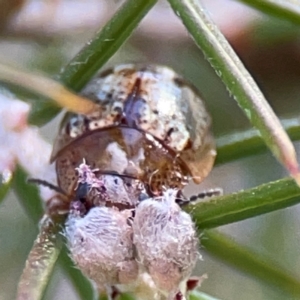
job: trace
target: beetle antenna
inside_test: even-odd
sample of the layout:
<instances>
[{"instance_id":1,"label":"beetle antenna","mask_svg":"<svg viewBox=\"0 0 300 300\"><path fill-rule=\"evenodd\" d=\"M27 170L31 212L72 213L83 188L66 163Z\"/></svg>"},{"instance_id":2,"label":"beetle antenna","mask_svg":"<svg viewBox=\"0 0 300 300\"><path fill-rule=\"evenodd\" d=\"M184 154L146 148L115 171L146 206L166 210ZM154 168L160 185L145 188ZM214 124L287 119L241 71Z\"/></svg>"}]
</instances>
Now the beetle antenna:
<instances>
[{"instance_id":1,"label":"beetle antenna","mask_svg":"<svg viewBox=\"0 0 300 300\"><path fill-rule=\"evenodd\" d=\"M66 193L59 187L55 185L53 185L53 184L41 179L34 178L30 178L26 181L29 183L32 183L45 186L61 194L66 195Z\"/></svg>"},{"instance_id":2,"label":"beetle antenna","mask_svg":"<svg viewBox=\"0 0 300 300\"><path fill-rule=\"evenodd\" d=\"M126 178L136 180L140 180L136 177L131 175L125 174L121 174L115 171L113 171L107 170L109 171L103 170L97 170L97 174L98 173L102 175L106 175L117 176L121 178Z\"/></svg>"},{"instance_id":3,"label":"beetle antenna","mask_svg":"<svg viewBox=\"0 0 300 300\"><path fill-rule=\"evenodd\" d=\"M198 202L208 200L214 197L220 196L223 195L223 189L219 188L213 188L211 189L202 191L202 192L197 195L194 195L189 198L188 202L193 204L197 204Z\"/></svg>"}]
</instances>

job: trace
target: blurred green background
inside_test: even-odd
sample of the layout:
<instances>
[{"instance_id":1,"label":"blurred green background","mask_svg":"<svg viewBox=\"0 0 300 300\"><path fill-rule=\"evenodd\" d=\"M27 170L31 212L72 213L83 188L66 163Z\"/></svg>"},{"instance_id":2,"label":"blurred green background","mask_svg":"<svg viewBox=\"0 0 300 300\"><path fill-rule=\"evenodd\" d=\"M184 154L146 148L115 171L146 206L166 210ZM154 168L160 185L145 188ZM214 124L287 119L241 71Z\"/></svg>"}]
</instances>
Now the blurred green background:
<instances>
[{"instance_id":1,"label":"blurred green background","mask_svg":"<svg viewBox=\"0 0 300 300\"><path fill-rule=\"evenodd\" d=\"M60 70L110 17L122 1L97 0L15 1L0 0L0 21L0 61L10 62L54 77ZM299 26L274 18L269 17L235 1L225 0L205 1L211 15L234 48L258 83L274 110L280 117L299 116L300 83L300 35ZM248 121L229 95L224 86L197 48L180 22L174 15L166 1L161 1L150 13L128 41L106 65L130 62L157 63L170 66L189 80L199 89L212 116L215 137L249 128ZM300 277L299 246L300 242L299 229L300 223L298 219L299 207L294 207L223 227L219 229L256 252L265 255L294 275ZM17 283L22 271L26 257L38 232L37 225L31 221L11 191L0 207L0 300L14 299ZM201 249L203 258L195 271L196 275L207 274L208 278L203 282L201 290L219 299L246 300L290 299L285 294L225 265ZM227 193L256 186L262 183L281 178L287 175L269 152L216 167L201 186L190 185L187 189L186 194L196 193L203 188L220 187ZM45 299L79 299L62 270L57 266ZM52 143L61 115L41 129L45 139Z\"/></svg>"}]
</instances>

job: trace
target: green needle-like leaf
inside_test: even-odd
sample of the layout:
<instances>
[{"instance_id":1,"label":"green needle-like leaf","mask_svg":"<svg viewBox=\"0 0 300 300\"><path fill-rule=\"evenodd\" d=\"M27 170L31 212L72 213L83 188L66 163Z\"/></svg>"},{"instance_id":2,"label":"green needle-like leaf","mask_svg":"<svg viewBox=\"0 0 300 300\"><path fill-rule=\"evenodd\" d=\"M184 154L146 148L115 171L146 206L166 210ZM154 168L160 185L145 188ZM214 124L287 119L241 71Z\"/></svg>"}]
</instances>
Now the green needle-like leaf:
<instances>
[{"instance_id":1,"label":"green needle-like leaf","mask_svg":"<svg viewBox=\"0 0 300 300\"><path fill-rule=\"evenodd\" d=\"M8 183L4 183L0 185L0 203L2 202L10 188L10 184L11 185L9 181Z\"/></svg>"},{"instance_id":2,"label":"green needle-like leaf","mask_svg":"<svg viewBox=\"0 0 300 300\"><path fill-rule=\"evenodd\" d=\"M18 300L35 300L42 299L44 293L52 273L56 261L60 252L61 244L60 238L58 232L60 229L60 224L55 224L47 218L45 218L42 223L40 232L30 252L18 286ZM41 200L39 196L38 188L34 185L27 184L27 175L25 171L18 167L14 174L13 181L13 188L20 202L29 216L35 223L39 222L43 214L43 209Z\"/></svg>"},{"instance_id":3,"label":"green needle-like leaf","mask_svg":"<svg viewBox=\"0 0 300 300\"><path fill-rule=\"evenodd\" d=\"M189 205L185 208L193 217L198 228L211 228L243 220L269 212L288 207L296 204L300 202L300 189L292 179L288 178L261 185L251 189L228 195L213 198L208 201L203 201L194 205Z\"/></svg>"},{"instance_id":4,"label":"green needle-like leaf","mask_svg":"<svg viewBox=\"0 0 300 300\"><path fill-rule=\"evenodd\" d=\"M48 123L49 122L56 116L60 113L61 109L60 107L56 105L53 101L42 99L40 99L40 103L37 103L32 106L29 117L29 123L40 127Z\"/></svg>"},{"instance_id":5,"label":"green needle-like leaf","mask_svg":"<svg viewBox=\"0 0 300 300\"><path fill-rule=\"evenodd\" d=\"M259 130L262 137L275 156L287 169L300 185L300 173L298 168L298 164L294 147L280 123L277 117L262 94L257 85L236 54L218 28L208 16L204 7L194 0L169 0L174 12L179 16L194 39L196 44L200 47L209 62L223 81L227 88L232 94L239 105L254 126Z\"/></svg>"},{"instance_id":6,"label":"green needle-like leaf","mask_svg":"<svg viewBox=\"0 0 300 300\"><path fill-rule=\"evenodd\" d=\"M249 156L258 154L267 150L266 146L258 131L254 129L250 129L245 131L235 133L222 136L217 139L217 153L218 153L215 164L220 164L224 163ZM290 138L295 141L300 140L300 119L298 118L282 119L281 121Z\"/></svg>"},{"instance_id":7,"label":"green needle-like leaf","mask_svg":"<svg viewBox=\"0 0 300 300\"><path fill-rule=\"evenodd\" d=\"M203 247L203 250L208 252L224 262L225 263L233 267L246 273L246 274L258 279L272 286L272 288L280 289L286 292L290 297L285 299L300 299L300 281L286 271L280 266L266 258L250 251L244 247L238 244L231 239L216 231L211 230L205 232L201 239Z\"/></svg>"},{"instance_id":8,"label":"green needle-like leaf","mask_svg":"<svg viewBox=\"0 0 300 300\"><path fill-rule=\"evenodd\" d=\"M294 0L296 1L290 0L239 0L239 1L244 3L265 13L288 21L293 23L297 25L300 25L300 4L299 0Z\"/></svg>"},{"instance_id":9,"label":"green needle-like leaf","mask_svg":"<svg viewBox=\"0 0 300 300\"><path fill-rule=\"evenodd\" d=\"M16 300L38 300L42 299L52 273L53 268L59 255L62 244L58 232L61 227L48 218L45 218L42 223L40 232L30 252L18 286L17 296Z\"/></svg>"},{"instance_id":10,"label":"green needle-like leaf","mask_svg":"<svg viewBox=\"0 0 300 300\"><path fill-rule=\"evenodd\" d=\"M131 34L138 24L158 0L127 0L124 4L109 21L99 32L70 62L63 71L61 75L61 82L76 91L79 91L90 79L108 60L121 46Z\"/></svg>"},{"instance_id":11,"label":"green needle-like leaf","mask_svg":"<svg viewBox=\"0 0 300 300\"><path fill-rule=\"evenodd\" d=\"M4 199L11 186L12 182L12 178L6 179L3 178L3 175L0 174L0 205L1 203Z\"/></svg>"},{"instance_id":12,"label":"green needle-like leaf","mask_svg":"<svg viewBox=\"0 0 300 300\"><path fill-rule=\"evenodd\" d=\"M122 6L104 27L96 35L71 61L64 69L60 76L60 81L69 88L75 91L79 91L122 45L131 34L138 24L158 0L127 0ZM33 111L30 117L30 122L34 124L38 121L41 126L41 120L43 120L44 124L51 120L60 111L57 109L52 109L49 114L49 103L44 108L42 102L38 110L39 111ZM42 119L40 116L46 116Z\"/></svg>"},{"instance_id":13,"label":"green needle-like leaf","mask_svg":"<svg viewBox=\"0 0 300 300\"><path fill-rule=\"evenodd\" d=\"M43 215L43 209L42 202L39 195L38 188L34 185L28 184L27 181L28 176L25 171L18 167L14 174L13 181L13 188L19 200L26 212L35 223L38 223Z\"/></svg>"},{"instance_id":14,"label":"green needle-like leaf","mask_svg":"<svg viewBox=\"0 0 300 300\"><path fill-rule=\"evenodd\" d=\"M136 300L136 298L131 295L127 294L123 294L120 296L120 300Z\"/></svg>"},{"instance_id":15,"label":"green needle-like leaf","mask_svg":"<svg viewBox=\"0 0 300 300\"><path fill-rule=\"evenodd\" d=\"M197 291L193 291L190 295L189 300L220 300L216 298L201 292Z\"/></svg>"},{"instance_id":16,"label":"green needle-like leaf","mask_svg":"<svg viewBox=\"0 0 300 300\"><path fill-rule=\"evenodd\" d=\"M94 299L94 290L92 286L90 281L83 275L79 269L74 266L74 264L68 254L68 250L64 246L60 254L59 261L65 273L71 281L75 290L76 290L78 294L82 300L90 300Z\"/></svg>"}]
</instances>

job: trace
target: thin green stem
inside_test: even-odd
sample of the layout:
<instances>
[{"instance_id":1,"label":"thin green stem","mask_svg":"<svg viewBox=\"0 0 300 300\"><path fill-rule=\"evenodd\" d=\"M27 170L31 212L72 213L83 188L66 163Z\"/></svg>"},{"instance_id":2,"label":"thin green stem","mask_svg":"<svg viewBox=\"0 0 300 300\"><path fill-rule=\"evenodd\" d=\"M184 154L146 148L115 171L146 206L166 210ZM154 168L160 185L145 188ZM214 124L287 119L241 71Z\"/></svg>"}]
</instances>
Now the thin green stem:
<instances>
[{"instance_id":1,"label":"thin green stem","mask_svg":"<svg viewBox=\"0 0 300 300\"><path fill-rule=\"evenodd\" d=\"M127 0L109 21L96 35L91 41L87 42L86 46L77 54L63 70L60 76L60 81L67 87L75 91L79 91L94 75L115 53L122 45L130 35L150 9L154 6L157 0ZM40 125L44 124L51 120L60 110L52 104L41 104L36 110L32 111L30 118L30 122L34 124L38 123Z\"/></svg>"},{"instance_id":2,"label":"thin green stem","mask_svg":"<svg viewBox=\"0 0 300 300\"><path fill-rule=\"evenodd\" d=\"M40 232L34 243L34 244L28 256L25 267L18 285L17 300L38 300L42 299L51 276L62 245L60 237L58 233L60 229L60 225L52 223L52 220L45 218L42 223Z\"/></svg>"},{"instance_id":3,"label":"thin green stem","mask_svg":"<svg viewBox=\"0 0 300 300\"><path fill-rule=\"evenodd\" d=\"M220 164L232 161L237 159L246 157L252 155L258 154L267 150L266 146L258 131L254 129L250 129L245 131L229 134L222 136L217 139L217 158L215 164ZM281 124L282 123L290 138L295 141L300 140L300 118L290 118L281 120Z\"/></svg>"},{"instance_id":4,"label":"thin green stem","mask_svg":"<svg viewBox=\"0 0 300 300\"><path fill-rule=\"evenodd\" d=\"M299 26L300 24L300 17L299 0L297 4L296 1L286 0L238 0L241 2L246 4L267 14L293 23Z\"/></svg>"},{"instance_id":5,"label":"thin green stem","mask_svg":"<svg viewBox=\"0 0 300 300\"><path fill-rule=\"evenodd\" d=\"M58 261L63 268L64 271L70 280L79 297L83 300L89 300L94 299L94 290L91 284L91 283L81 272L74 264L70 257L69 257L67 248L65 247L64 246L60 254L59 259Z\"/></svg>"},{"instance_id":6,"label":"thin green stem","mask_svg":"<svg viewBox=\"0 0 300 300\"><path fill-rule=\"evenodd\" d=\"M277 210L298 204L300 201L300 189L291 178L287 178L261 185L257 187L228 195L213 198L208 201L201 201L200 203L193 205L189 205L184 209L192 215L198 228L212 228L239 221Z\"/></svg>"},{"instance_id":7,"label":"thin green stem","mask_svg":"<svg viewBox=\"0 0 300 300\"><path fill-rule=\"evenodd\" d=\"M59 255L62 244L58 233L60 229L60 224L56 224L47 218L45 218L40 226L40 232L30 252L18 286L18 294L17 299L20 300L28 299L37 300L42 298L53 271L54 266ZM40 221L43 214L43 209L41 200L39 196L38 188L34 185L29 185L27 182L27 175L25 171L19 167L18 167L14 173L12 184L13 189L26 212L34 222L36 224Z\"/></svg>"},{"instance_id":8,"label":"thin green stem","mask_svg":"<svg viewBox=\"0 0 300 300\"><path fill-rule=\"evenodd\" d=\"M205 232L201 239L204 251L206 251L230 266L231 266L269 285L273 288L279 289L285 292L290 296L288 299L299 299L300 295L300 281L294 275L290 274L275 262L271 262L269 259L251 251L235 242L230 238L213 230L205 231Z\"/></svg>"},{"instance_id":9,"label":"thin green stem","mask_svg":"<svg viewBox=\"0 0 300 300\"><path fill-rule=\"evenodd\" d=\"M120 300L135 300L137 299L133 296L129 294L124 293L120 296Z\"/></svg>"},{"instance_id":10,"label":"thin green stem","mask_svg":"<svg viewBox=\"0 0 300 300\"><path fill-rule=\"evenodd\" d=\"M194 0L169 0L174 12L179 16L194 39L195 43L200 47L212 67L213 67L248 118L254 127L258 129L263 139L275 156L288 170L295 179L300 183L300 174L295 150L292 143L283 128L278 119L255 82L221 32L209 17L205 9L201 4Z\"/></svg>"},{"instance_id":11,"label":"thin green stem","mask_svg":"<svg viewBox=\"0 0 300 300\"><path fill-rule=\"evenodd\" d=\"M27 183L27 178L28 176L24 170L18 167L14 174L12 186L21 204L26 212L34 222L36 225L43 215L44 212L42 202L39 196L39 192L37 186Z\"/></svg>"},{"instance_id":12,"label":"thin green stem","mask_svg":"<svg viewBox=\"0 0 300 300\"><path fill-rule=\"evenodd\" d=\"M206 294L202 292L197 291L193 291L190 295L189 300L220 300L216 298Z\"/></svg>"},{"instance_id":13,"label":"thin green stem","mask_svg":"<svg viewBox=\"0 0 300 300\"><path fill-rule=\"evenodd\" d=\"M70 62L64 69L60 77L62 83L68 87L78 92L90 79L108 60L122 45L130 35L150 9L151 9L158 0L127 0L124 4L101 30L96 35Z\"/></svg>"},{"instance_id":14,"label":"thin green stem","mask_svg":"<svg viewBox=\"0 0 300 300\"><path fill-rule=\"evenodd\" d=\"M12 182L12 178L9 178L5 179L4 180L3 175L0 174L0 205L3 200L4 200L6 195L10 189Z\"/></svg>"}]
</instances>

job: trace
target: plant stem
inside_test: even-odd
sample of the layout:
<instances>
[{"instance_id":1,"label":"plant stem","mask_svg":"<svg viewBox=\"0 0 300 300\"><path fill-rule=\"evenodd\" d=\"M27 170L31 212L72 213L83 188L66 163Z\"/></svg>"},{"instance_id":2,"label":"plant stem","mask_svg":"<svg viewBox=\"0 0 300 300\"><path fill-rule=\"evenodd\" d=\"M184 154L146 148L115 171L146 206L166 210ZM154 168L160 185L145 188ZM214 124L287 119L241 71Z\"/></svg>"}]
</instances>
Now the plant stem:
<instances>
[{"instance_id":1,"label":"plant stem","mask_svg":"<svg viewBox=\"0 0 300 300\"><path fill-rule=\"evenodd\" d=\"M287 178L276 181L267 183L254 188L223 196L213 198L208 201L202 201L197 204L191 204L184 208L192 215L198 228L204 229L216 227L254 217L265 213L270 212L298 204L300 201L300 189L291 178Z\"/></svg>"},{"instance_id":2,"label":"plant stem","mask_svg":"<svg viewBox=\"0 0 300 300\"><path fill-rule=\"evenodd\" d=\"M11 174L7 175L11 178L5 178L4 179L5 175L0 173L0 205L3 200L4 200L6 195L10 189L11 187L12 181L12 177L13 175Z\"/></svg>"},{"instance_id":3,"label":"plant stem","mask_svg":"<svg viewBox=\"0 0 300 300\"><path fill-rule=\"evenodd\" d=\"M61 252L60 253L59 259L58 261L62 267L67 277L69 278L73 285L74 290L76 290L79 297L83 300L87 300L94 299L94 296L95 292L93 287L92 286L90 281L83 275L79 269L74 266L74 262L71 259L68 253L67 247L63 247Z\"/></svg>"},{"instance_id":4,"label":"plant stem","mask_svg":"<svg viewBox=\"0 0 300 300\"><path fill-rule=\"evenodd\" d=\"M108 60L122 45L131 34L138 24L158 0L128 0L123 5L102 29L96 35L70 62L64 69L60 77L62 82L68 87L78 92L91 78Z\"/></svg>"},{"instance_id":5,"label":"plant stem","mask_svg":"<svg viewBox=\"0 0 300 300\"><path fill-rule=\"evenodd\" d=\"M219 299L218 299L202 292L198 291L193 291L190 295L189 300L221 300Z\"/></svg>"},{"instance_id":6,"label":"plant stem","mask_svg":"<svg viewBox=\"0 0 300 300\"><path fill-rule=\"evenodd\" d=\"M215 164L221 164L229 162L237 159L246 157L252 155L258 154L267 150L266 146L258 131L254 129L250 129L245 131L228 134L217 138L217 156ZM295 141L300 140L300 118L290 118L288 119L282 119L281 121L290 138Z\"/></svg>"},{"instance_id":7,"label":"plant stem","mask_svg":"<svg viewBox=\"0 0 300 300\"><path fill-rule=\"evenodd\" d=\"M225 235L213 230L205 231L205 232L201 239L204 250L221 260L225 263L255 278L272 286L272 288L280 289L285 292L290 296L288 299L299 299L300 295L300 281L296 279L294 275L288 274L282 267L271 261L267 258L252 252L248 249L238 244Z\"/></svg>"},{"instance_id":8,"label":"plant stem","mask_svg":"<svg viewBox=\"0 0 300 300\"><path fill-rule=\"evenodd\" d=\"M267 14L290 22L299 26L300 24L300 19L299 0L297 4L296 1L287 0L281 1L283 0L239 0L239 1L248 5Z\"/></svg>"},{"instance_id":9,"label":"plant stem","mask_svg":"<svg viewBox=\"0 0 300 300\"><path fill-rule=\"evenodd\" d=\"M36 225L38 223L43 215L44 211L37 186L27 183L28 176L24 170L18 167L14 173L13 179L12 186L17 196L19 201L27 213Z\"/></svg>"},{"instance_id":10,"label":"plant stem","mask_svg":"<svg viewBox=\"0 0 300 300\"><path fill-rule=\"evenodd\" d=\"M40 233L36 239L27 259L25 267L18 285L17 300L37 300L42 299L52 273L55 264L61 249L62 243L58 232L60 228L59 224L54 224L51 219L45 218L41 227Z\"/></svg>"}]
</instances>

